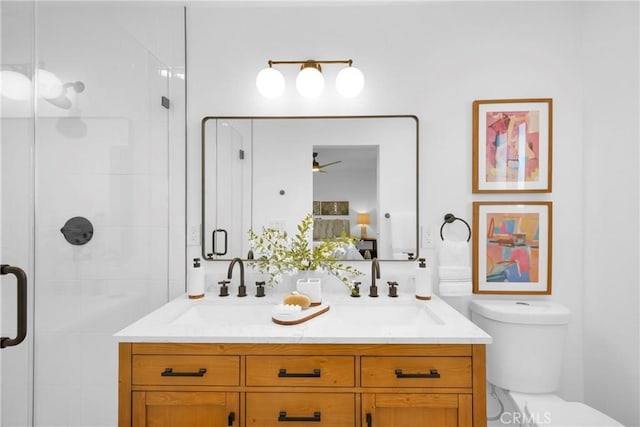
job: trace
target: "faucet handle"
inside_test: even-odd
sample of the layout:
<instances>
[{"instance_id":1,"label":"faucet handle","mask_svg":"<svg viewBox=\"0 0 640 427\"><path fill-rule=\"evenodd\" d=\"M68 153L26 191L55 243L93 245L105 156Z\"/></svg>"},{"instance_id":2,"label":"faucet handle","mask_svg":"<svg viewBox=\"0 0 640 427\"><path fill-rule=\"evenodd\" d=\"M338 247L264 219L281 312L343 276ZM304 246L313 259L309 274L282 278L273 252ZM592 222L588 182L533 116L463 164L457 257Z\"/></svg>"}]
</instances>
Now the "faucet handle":
<instances>
[{"instance_id":1,"label":"faucet handle","mask_svg":"<svg viewBox=\"0 0 640 427\"><path fill-rule=\"evenodd\" d=\"M398 296L397 292L397 288L398 284L396 281L388 281L389 289L389 297L396 297Z\"/></svg>"},{"instance_id":2,"label":"faucet handle","mask_svg":"<svg viewBox=\"0 0 640 427\"><path fill-rule=\"evenodd\" d=\"M265 285L265 281L257 281L255 282L256 286L256 297L264 297L265 295L265 288L264 290Z\"/></svg>"},{"instance_id":3,"label":"faucet handle","mask_svg":"<svg viewBox=\"0 0 640 427\"><path fill-rule=\"evenodd\" d=\"M225 297L229 295L228 288L228 284L231 282L228 280L221 280L223 281L219 281L218 284L221 285L220 290L219 296L221 297Z\"/></svg>"}]
</instances>

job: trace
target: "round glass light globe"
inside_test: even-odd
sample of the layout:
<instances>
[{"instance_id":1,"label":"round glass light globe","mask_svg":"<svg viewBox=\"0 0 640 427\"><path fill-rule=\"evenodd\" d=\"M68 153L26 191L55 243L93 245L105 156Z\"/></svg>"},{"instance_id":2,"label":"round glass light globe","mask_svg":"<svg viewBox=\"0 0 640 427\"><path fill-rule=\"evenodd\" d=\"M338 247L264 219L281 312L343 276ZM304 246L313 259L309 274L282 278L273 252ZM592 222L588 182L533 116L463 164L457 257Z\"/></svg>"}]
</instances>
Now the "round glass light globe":
<instances>
[{"instance_id":1,"label":"round glass light globe","mask_svg":"<svg viewBox=\"0 0 640 427\"><path fill-rule=\"evenodd\" d=\"M296 88L301 95L307 98L317 98L322 92L324 88L324 78L321 72L314 68L308 67L301 70L297 76L296 81Z\"/></svg>"},{"instance_id":2,"label":"round glass light globe","mask_svg":"<svg viewBox=\"0 0 640 427\"><path fill-rule=\"evenodd\" d=\"M279 96L284 92L285 84L284 78L281 72L271 67L268 67L261 70L256 77L256 87L261 95L267 98L275 98Z\"/></svg>"},{"instance_id":3,"label":"round glass light globe","mask_svg":"<svg viewBox=\"0 0 640 427\"><path fill-rule=\"evenodd\" d=\"M46 99L54 99L59 97L63 92L63 85L61 80L53 73L49 71L42 69L37 69L38 85L38 95Z\"/></svg>"},{"instance_id":4,"label":"round glass light globe","mask_svg":"<svg viewBox=\"0 0 640 427\"><path fill-rule=\"evenodd\" d=\"M365 82L362 72L356 67L349 66L342 69L338 74L336 78L336 90L342 97L351 98L357 96L363 90Z\"/></svg>"},{"instance_id":5,"label":"round glass light globe","mask_svg":"<svg viewBox=\"0 0 640 427\"><path fill-rule=\"evenodd\" d=\"M9 99L20 101L27 100L31 93L31 80L23 74L12 70L2 70L0 73L0 95Z\"/></svg>"}]
</instances>

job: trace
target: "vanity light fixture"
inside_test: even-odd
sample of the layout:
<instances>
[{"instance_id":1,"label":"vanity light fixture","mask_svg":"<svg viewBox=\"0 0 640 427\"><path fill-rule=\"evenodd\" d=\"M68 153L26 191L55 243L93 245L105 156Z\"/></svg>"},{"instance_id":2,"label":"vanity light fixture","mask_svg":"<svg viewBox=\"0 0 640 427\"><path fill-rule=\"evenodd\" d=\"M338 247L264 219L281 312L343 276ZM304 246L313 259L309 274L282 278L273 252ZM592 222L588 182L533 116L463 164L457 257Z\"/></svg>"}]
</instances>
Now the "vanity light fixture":
<instances>
[{"instance_id":1,"label":"vanity light fixture","mask_svg":"<svg viewBox=\"0 0 640 427\"><path fill-rule=\"evenodd\" d=\"M346 98L351 98L356 96L361 92L364 87L364 77L361 71L357 68L352 66L353 61L349 59L347 60L316 60L294 61L282 61L268 60L268 67L261 70L258 74L256 80L256 85L260 93L267 98L275 98L281 95L284 91L285 85L285 81L281 72L272 67L273 65L284 64L293 64L300 65L300 71L296 79L296 88L301 95L307 98L316 98L321 95L324 88L324 78L322 74L322 68L321 64L346 64L347 66L340 70L336 78L336 89L340 95Z\"/></svg>"}]
</instances>

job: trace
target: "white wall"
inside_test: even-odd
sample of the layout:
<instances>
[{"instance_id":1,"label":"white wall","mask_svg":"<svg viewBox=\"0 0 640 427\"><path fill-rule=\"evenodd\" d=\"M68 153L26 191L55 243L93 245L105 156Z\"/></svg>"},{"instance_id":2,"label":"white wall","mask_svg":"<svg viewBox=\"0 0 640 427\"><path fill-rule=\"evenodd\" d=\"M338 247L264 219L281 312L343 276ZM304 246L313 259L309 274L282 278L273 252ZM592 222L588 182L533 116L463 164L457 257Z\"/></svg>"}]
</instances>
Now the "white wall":
<instances>
[{"instance_id":1,"label":"white wall","mask_svg":"<svg viewBox=\"0 0 640 427\"><path fill-rule=\"evenodd\" d=\"M420 222L437 235L444 213L451 212L471 222L472 200L550 200L554 202L553 258L553 298L572 310L560 395L568 399L584 399L583 343L583 301L585 297L585 243L596 249L606 243L596 236L591 240L584 238L592 219L582 216L585 192L593 190L583 182L586 176L602 173L588 160L593 144L586 144L584 112L590 86L605 86L618 77L613 66L583 83L582 16L584 5L579 2L428 2L423 4L387 6L272 7L205 7L199 3L188 11L189 69L189 166L188 221L199 224L199 120L206 115L415 114L420 120ZM554 99L553 136L553 194L473 195L471 191L471 104L474 99L526 98L547 96ZM309 59L351 59L365 73L366 88L358 98L346 100L339 98L329 84L323 97L312 102L296 95L293 83L295 67L281 68L289 85L280 99L267 101L255 91L255 75L271 59ZM618 128L624 137L616 139L622 150L637 152L637 135ZM633 22L605 23L605 30L597 34L606 40L617 25L638 29L637 13L628 15ZM626 298L634 284L618 281L620 291L608 297L615 301ZM621 408L611 408L610 414L633 424L638 422ZM207 280L216 282L226 265L209 266ZM621 250L637 254L637 243L621 238ZM612 323L631 320L611 309ZM598 121L590 124L603 132L612 125ZM336 70L327 66L325 80L334 81ZM638 192L629 191L629 203L638 204ZM437 256L434 249L422 251L430 260ZM637 210L624 210L637 223ZM401 268L397 265L385 264L382 271ZM638 399L638 392L626 387L632 398ZM628 326L638 336L638 323ZM610 103L612 99L602 96L600 101ZM620 201L606 200L615 205Z\"/></svg>"},{"instance_id":2,"label":"white wall","mask_svg":"<svg viewBox=\"0 0 640 427\"><path fill-rule=\"evenodd\" d=\"M355 236L360 236L361 228L356 222L358 213L370 213L370 224L366 226L367 237L377 237L377 207L375 203L377 199L377 175L375 166L371 168L364 168L353 170L337 170L329 171L325 174L315 173L313 179L313 201L332 201L345 200L349 201L349 207L350 233ZM331 219L331 215L326 218Z\"/></svg>"},{"instance_id":3,"label":"white wall","mask_svg":"<svg viewBox=\"0 0 640 427\"><path fill-rule=\"evenodd\" d=\"M639 109L638 100L640 68L638 63L639 35L638 19L639 11L638 2L611 5L589 3L584 7L583 22L584 127L584 202L583 206L584 230L584 337L585 399L587 403L607 413L614 414L626 425L640 425L639 383L640 379L639 286L638 262L639 210Z\"/></svg>"}]
</instances>

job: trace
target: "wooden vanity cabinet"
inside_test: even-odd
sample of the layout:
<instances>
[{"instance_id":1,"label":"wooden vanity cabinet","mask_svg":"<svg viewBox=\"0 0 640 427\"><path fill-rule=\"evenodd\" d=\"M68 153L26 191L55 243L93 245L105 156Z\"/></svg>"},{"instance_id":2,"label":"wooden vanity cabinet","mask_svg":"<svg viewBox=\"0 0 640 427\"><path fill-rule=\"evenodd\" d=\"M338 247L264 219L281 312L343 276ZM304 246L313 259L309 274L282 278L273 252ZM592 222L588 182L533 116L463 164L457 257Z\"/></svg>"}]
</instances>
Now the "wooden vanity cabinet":
<instances>
[{"instance_id":1,"label":"wooden vanity cabinet","mask_svg":"<svg viewBox=\"0 0 640 427\"><path fill-rule=\"evenodd\" d=\"M436 427L472 426L478 424L473 422L473 403L471 394L406 393L380 393L372 394L364 393L363 398L363 411L364 427L400 427L413 426Z\"/></svg>"},{"instance_id":2,"label":"wooden vanity cabinet","mask_svg":"<svg viewBox=\"0 0 640 427\"><path fill-rule=\"evenodd\" d=\"M135 427L151 426L155 427L200 426L220 427L238 425L235 421L239 412L239 393L233 393L199 391L134 391L132 395L132 420L131 425Z\"/></svg>"},{"instance_id":3,"label":"wooden vanity cabinet","mask_svg":"<svg viewBox=\"0 0 640 427\"><path fill-rule=\"evenodd\" d=\"M363 390L390 387L395 393L363 393L363 402L362 409L366 427L380 426L389 427L422 426L472 426L473 401L472 394L463 392L464 389L473 389L472 357L460 356L362 356L361 361L362 382ZM445 393L446 389L462 389L452 393ZM425 388L426 392L418 393L411 390ZM405 392L396 393L400 390Z\"/></svg>"},{"instance_id":4,"label":"wooden vanity cabinet","mask_svg":"<svg viewBox=\"0 0 640 427\"><path fill-rule=\"evenodd\" d=\"M119 427L163 426L268 427L274 426L355 427L482 427L486 426L485 365L485 346L466 344L439 345L429 344L253 344L121 343L119 361Z\"/></svg>"}]
</instances>

